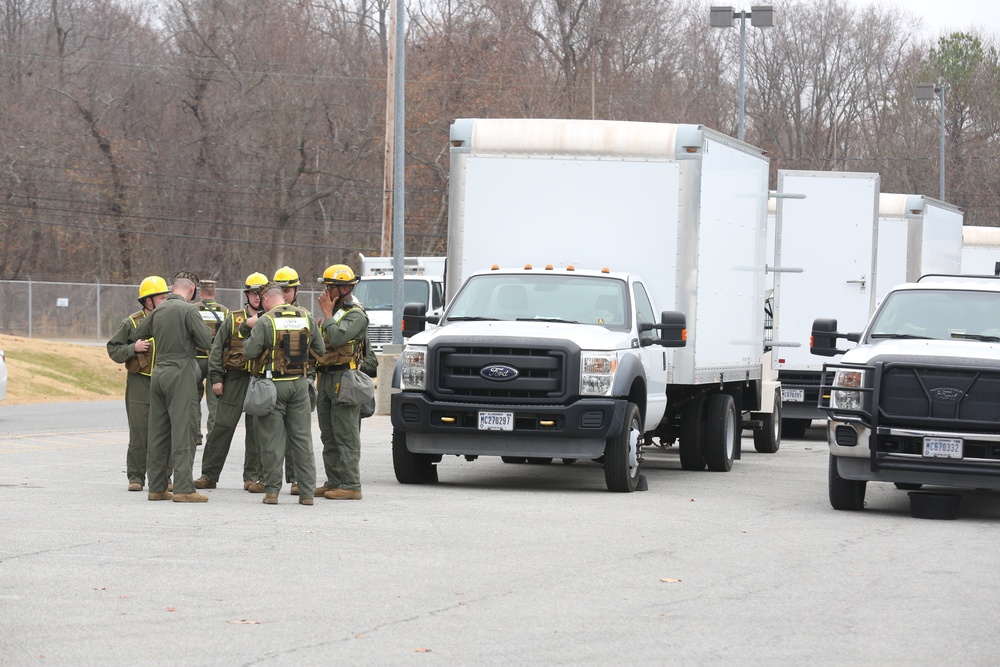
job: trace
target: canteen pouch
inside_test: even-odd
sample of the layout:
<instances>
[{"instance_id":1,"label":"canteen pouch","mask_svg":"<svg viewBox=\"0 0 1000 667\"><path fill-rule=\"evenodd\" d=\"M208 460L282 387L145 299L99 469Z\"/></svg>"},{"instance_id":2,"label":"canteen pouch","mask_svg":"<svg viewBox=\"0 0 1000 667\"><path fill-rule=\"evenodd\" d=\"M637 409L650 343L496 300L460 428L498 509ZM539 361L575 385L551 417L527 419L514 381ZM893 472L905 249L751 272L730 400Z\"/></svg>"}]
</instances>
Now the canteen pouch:
<instances>
[{"instance_id":1,"label":"canteen pouch","mask_svg":"<svg viewBox=\"0 0 1000 667\"><path fill-rule=\"evenodd\" d=\"M252 377L246 395L244 403L244 412L249 415L254 416L265 416L269 414L274 410L276 403L276 387L271 379L264 377Z\"/></svg>"},{"instance_id":2,"label":"canteen pouch","mask_svg":"<svg viewBox=\"0 0 1000 667\"><path fill-rule=\"evenodd\" d=\"M361 371L355 369L343 371L337 390L335 403L339 404L360 406L373 399L375 387L371 378Z\"/></svg>"}]
</instances>

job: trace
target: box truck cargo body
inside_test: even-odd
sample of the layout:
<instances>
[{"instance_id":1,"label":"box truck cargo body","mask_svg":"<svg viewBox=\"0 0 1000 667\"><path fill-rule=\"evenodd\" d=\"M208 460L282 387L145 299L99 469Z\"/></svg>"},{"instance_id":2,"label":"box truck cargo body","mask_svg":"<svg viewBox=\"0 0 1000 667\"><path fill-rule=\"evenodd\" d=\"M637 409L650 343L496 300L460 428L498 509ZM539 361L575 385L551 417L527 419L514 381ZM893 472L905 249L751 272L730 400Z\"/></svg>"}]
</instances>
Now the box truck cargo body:
<instances>
[{"instance_id":1,"label":"box truck cargo body","mask_svg":"<svg viewBox=\"0 0 1000 667\"><path fill-rule=\"evenodd\" d=\"M959 207L923 195L882 193L879 200L879 226L875 293L877 303L895 286L907 282L914 282L925 274L957 274L962 272L963 222L965 216Z\"/></svg>"},{"instance_id":2,"label":"box truck cargo body","mask_svg":"<svg viewBox=\"0 0 1000 667\"><path fill-rule=\"evenodd\" d=\"M962 230L963 234L963 242L961 266L963 274L984 275L1000 275L1000 227L972 226L964 226Z\"/></svg>"},{"instance_id":3,"label":"box truck cargo body","mask_svg":"<svg viewBox=\"0 0 1000 667\"><path fill-rule=\"evenodd\" d=\"M437 328L409 338L396 377L402 391L392 396L394 466L400 482L434 482L441 455L502 456L506 461L592 458L603 463L608 489L631 492L637 483L643 449L657 437L663 447L679 441L682 467L728 470L738 453L743 411L755 427L755 444L764 452L779 447L772 411L777 387L762 382L763 313L768 162L762 151L700 126L606 121L462 119L452 124L447 293L449 305Z\"/></svg>"},{"instance_id":4,"label":"box truck cargo body","mask_svg":"<svg viewBox=\"0 0 1000 667\"><path fill-rule=\"evenodd\" d=\"M812 321L833 303L844 320L859 329L867 322L875 306L874 283L880 177L876 173L779 170L775 203L774 244L774 294L771 361L781 384L781 411L783 436L801 437L813 419L823 419L827 415L817 406L823 363L808 350Z\"/></svg>"}]
</instances>

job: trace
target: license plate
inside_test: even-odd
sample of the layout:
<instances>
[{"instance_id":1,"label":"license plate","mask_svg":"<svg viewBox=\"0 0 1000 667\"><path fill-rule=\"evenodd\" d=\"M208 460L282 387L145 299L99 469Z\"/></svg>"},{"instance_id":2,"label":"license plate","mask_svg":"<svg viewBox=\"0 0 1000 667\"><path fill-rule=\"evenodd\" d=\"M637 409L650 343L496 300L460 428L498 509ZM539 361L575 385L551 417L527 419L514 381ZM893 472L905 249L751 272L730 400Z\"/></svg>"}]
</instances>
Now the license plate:
<instances>
[{"instance_id":1,"label":"license plate","mask_svg":"<svg viewBox=\"0 0 1000 667\"><path fill-rule=\"evenodd\" d=\"M958 459L963 458L963 440L959 438L951 438L925 437L923 445L923 457L939 458Z\"/></svg>"},{"instance_id":2,"label":"license plate","mask_svg":"<svg viewBox=\"0 0 1000 667\"><path fill-rule=\"evenodd\" d=\"M781 397L783 402L804 402L804 389L791 389L781 388Z\"/></svg>"},{"instance_id":3,"label":"license plate","mask_svg":"<svg viewBox=\"0 0 1000 667\"><path fill-rule=\"evenodd\" d=\"M478 430L508 431L513 431L513 418L514 414L511 412L489 412L483 411L479 413L479 421Z\"/></svg>"}]
</instances>

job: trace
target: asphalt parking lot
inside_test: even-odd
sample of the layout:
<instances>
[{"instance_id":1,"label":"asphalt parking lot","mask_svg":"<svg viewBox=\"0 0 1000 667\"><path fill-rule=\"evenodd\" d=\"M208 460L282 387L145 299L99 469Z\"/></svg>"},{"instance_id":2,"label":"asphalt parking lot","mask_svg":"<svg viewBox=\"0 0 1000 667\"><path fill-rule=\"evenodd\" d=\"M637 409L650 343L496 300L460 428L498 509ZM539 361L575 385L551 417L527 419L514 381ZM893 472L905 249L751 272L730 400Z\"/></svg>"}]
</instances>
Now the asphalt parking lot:
<instances>
[{"instance_id":1,"label":"asphalt parking lot","mask_svg":"<svg viewBox=\"0 0 1000 667\"><path fill-rule=\"evenodd\" d=\"M609 494L597 464L507 465L496 459L445 459L437 487L399 486L392 473L389 418L378 416L364 422L362 472L364 500L299 505L284 492L274 507L241 490L242 430L219 483L206 505L148 502L145 493L127 493L124 462L127 433L122 402L0 407L0 664L8 665L429 664L612 664L744 665L807 664L993 665L998 651L1000 494L965 492L958 521L930 521L910 517L907 495L886 485L871 485L863 513L834 512L826 499L826 447L820 427L772 455L757 454L749 437L731 473L683 472L673 451L649 451L645 468L648 492ZM313 431L319 464L318 428Z\"/></svg>"}]
</instances>

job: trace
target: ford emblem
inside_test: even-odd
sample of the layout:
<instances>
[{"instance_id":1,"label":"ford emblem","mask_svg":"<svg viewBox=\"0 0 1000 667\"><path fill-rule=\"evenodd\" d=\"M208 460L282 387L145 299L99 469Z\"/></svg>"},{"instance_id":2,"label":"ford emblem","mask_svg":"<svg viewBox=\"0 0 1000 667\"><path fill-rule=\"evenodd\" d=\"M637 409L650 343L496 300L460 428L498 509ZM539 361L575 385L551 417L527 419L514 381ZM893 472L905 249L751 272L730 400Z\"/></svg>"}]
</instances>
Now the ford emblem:
<instances>
[{"instance_id":1,"label":"ford emblem","mask_svg":"<svg viewBox=\"0 0 1000 667\"><path fill-rule=\"evenodd\" d=\"M483 367L480 371L480 376L487 380L501 382L511 381L518 377L519 373L515 368L505 365L498 364Z\"/></svg>"},{"instance_id":2,"label":"ford emblem","mask_svg":"<svg viewBox=\"0 0 1000 667\"><path fill-rule=\"evenodd\" d=\"M957 401L965 394L962 390L957 388L943 387L930 389L930 393L935 400L944 401Z\"/></svg>"}]
</instances>

